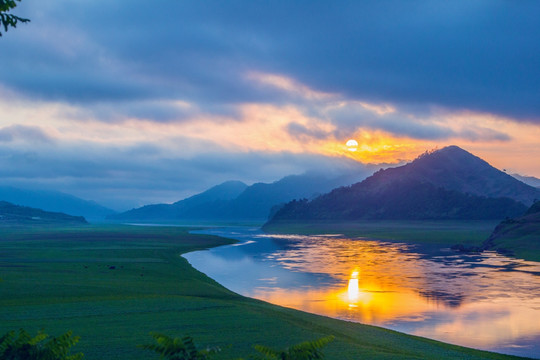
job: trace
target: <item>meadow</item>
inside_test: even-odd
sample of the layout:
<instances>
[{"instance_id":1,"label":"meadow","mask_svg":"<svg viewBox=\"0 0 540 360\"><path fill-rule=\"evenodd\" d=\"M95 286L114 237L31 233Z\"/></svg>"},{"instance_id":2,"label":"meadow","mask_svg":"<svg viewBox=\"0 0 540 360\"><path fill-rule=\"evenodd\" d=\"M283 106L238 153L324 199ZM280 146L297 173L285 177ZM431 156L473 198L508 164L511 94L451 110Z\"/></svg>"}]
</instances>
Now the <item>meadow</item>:
<instances>
[{"instance_id":1,"label":"meadow","mask_svg":"<svg viewBox=\"0 0 540 360\"><path fill-rule=\"evenodd\" d=\"M41 329L55 336L71 330L82 339L72 350L85 353L85 359L158 359L157 355L137 348L138 344L152 343L151 332L160 332L173 337L192 336L198 345L223 348L217 359L247 358L255 352L251 346L258 344L279 348L333 334L336 339L323 350L328 359L504 359L513 357L455 346L427 339L411 336L380 328L323 317L277 306L235 294L193 268L180 254L191 251L227 244L230 240L211 236L190 234L188 228L172 227L148 227L116 225L90 225L79 227L49 228L0 228L0 334L21 328L33 333Z\"/></svg>"},{"instance_id":2,"label":"meadow","mask_svg":"<svg viewBox=\"0 0 540 360\"><path fill-rule=\"evenodd\" d=\"M292 233L309 235L325 233L334 234L338 233L351 237L366 237L383 240L431 245L452 245L460 243L470 246L479 246L487 239L499 221L456 221L452 220L434 221L388 220L376 220L364 221L360 220L339 222L333 221L294 221L288 222L282 221L263 226L265 230L277 233Z\"/></svg>"},{"instance_id":3,"label":"meadow","mask_svg":"<svg viewBox=\"0 0 540 360\"><path fill-rule=\"evenodd\" d=\"M460 244L470 248L483 246L485 241L489 238L500 221L457 221L453 220L429 221L379 220L381 221L346 221L342 222L328 221L297 221L273 223L263 227L266 231L274 233L311 235L324 233L333 234L341 234L351 237L363 237L387 241L402 242L416 244L420 246L437 248L444 247L449 247ZM515 236L501 240L497 240L494 249L506 255L532 261L540 261L540 245L535 234L538 230L533 231L529 229L530 235L514 234ZM538 226L530 223L529 227Z\"/></svg>"}]
</instances>

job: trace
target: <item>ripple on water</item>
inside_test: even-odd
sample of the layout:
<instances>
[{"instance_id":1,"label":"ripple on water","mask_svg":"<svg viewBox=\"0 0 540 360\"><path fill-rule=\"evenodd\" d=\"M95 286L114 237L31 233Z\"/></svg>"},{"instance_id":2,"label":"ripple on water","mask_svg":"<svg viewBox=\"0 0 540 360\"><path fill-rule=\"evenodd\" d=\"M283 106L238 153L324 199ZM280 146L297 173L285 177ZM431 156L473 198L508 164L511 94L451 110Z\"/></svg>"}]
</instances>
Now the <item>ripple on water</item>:
<instances>
[{"instance_id":1,"label":"ripple on water","mask_svg":"<svg viewBox=\"0 0 540 360\"><path fill-rule=\"evenodd\" d=\"M233 234L222 231L219 235L243 240L243 246L228 246L185 255L195 267L234 291L281 305L343 319L382 326L413 334L471 347L533 357L540 356L540 263L509 258L493 252L474 254L438 253L434 255L423 253L413 245L377 241L368 239L353 239L338 235L279 235L267 236L259 232L238 230Z\"/></svg>"}]
</instances>

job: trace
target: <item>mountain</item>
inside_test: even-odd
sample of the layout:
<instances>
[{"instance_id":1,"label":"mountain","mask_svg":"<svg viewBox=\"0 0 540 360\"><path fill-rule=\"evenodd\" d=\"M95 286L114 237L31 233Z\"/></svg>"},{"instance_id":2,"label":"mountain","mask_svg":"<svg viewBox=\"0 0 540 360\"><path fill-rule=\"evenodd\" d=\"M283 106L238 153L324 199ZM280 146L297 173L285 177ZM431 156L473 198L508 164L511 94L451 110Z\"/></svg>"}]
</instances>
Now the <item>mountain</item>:
<instances>
[{"instance_id":1,"label":"mountain","mask_svg":"<svg viewBox=\"0 0 540 360\"><path fill-rule=\"evenodd\" d=\"M344 184L349 184L355 182L349 178L353 175L349 175L340 176L336 178L323 176L319 173L307 173L300 175L290 175L270 184L266 183L257 183L250 186L236 198L230 201L217 211L214 216L227 219L254 220L264 220L268 219L271 212L275 211L274 207L281 207L293 199L306 198L313 198Z\"/></svg>"},{"instance_id":2,"label":"mountain","mask_svg":"<svg viewBox=\"0 0 540 360\"><path fill-rule=\"evenodd\" d=\"M9 186L0 186L0 201L5 201L24 206L32 207L54 212L60 212L75 216L82 216L90 220L104 220L106 216L114 213L114 211L91 201L84 200L74 196L60 192L39 190L31 190L21 189Z\"/></svg>"},{"instance_id":3,"label":"mountain","mask_svg":"<svg viewBox=\"0 0 540 360\"><path fill-rule=\"evenodd\" d=\"M540 190L525 184L509 175L493 167L480 158L456 146L450 146L431 152L426 152L410 163L400 167L390 168L377 176L378 181L381 186L398 178L430 183L443 188L473 195L491 197L507 197L523 203L527 207L531 205L535 199L540 198Z\"/></svg>"},{"instance_id":4,"label":"mountain","mask_svg":"<svg viewBox=\"0 0 540 360\"><path fill-rule=\"evenodd\" d=\"M500 252L507 253L514 255L519 255L536 261L540 261L540 200L529 208L526 213L519 217L504 220L496 227L491 235L483 245L484 249L496 250Z\"/></svg>"},{"instance_id":5,"label":"mountain","mask_svg":"<svg viewBox=\"0 0 540 360\"><path fill-rule=\"evenodd\" d=\"M0 226L13 225L43 225L52 224L59 225L57 224L66 225L78 225L87 224L86 220L80 216L73 216L57 212L49 212L34 208L15 205L5 201L0 201Z\"/></svg>"},{"instance_id":6,"label":"mountain","mask_svg":"<svg viewBox=\"0 0 540 360\"><path fill-rule=\"evenodd\" d=\"M530 176L524 176L517 174L512 174L513 177L528 185L538 188L540 188L540 179Z\"/></svg>"},{"instance_id":7,"label":"mountain","mask_svg":"<svg viewBox=\"0 0 540 360\"><path fill-rule=\"evenodd\" d=\"M216 220L223 221L263 221L268 219L270 213L295 198L313 198L336 187L350 184L366 177L366 169L358 167L353 169L339 172L337 175L312 172L299 175L291 175L272 183L256 183L250 186L237 182L226 182L202 193L173 204L163 204L149 205L120 214L108 217L113 220L130 221L180 221L185 220L212 221ZM233 191L227 191L225 196L216 196L229 187L233 187Z\"/></svg>"},{"instance_id":8,"label":"mountain","mask_svg":"<svg viewBox=\"0 0 540 360\"><path fill-rule=\"evenodd\" d=\"M206 212L211 213L215 212L215 208L221 208L227 201L235 198L240 194L248 187L245 183L238 181L229 181L213 187L201 193L172 204L161 204L147 205L140 208L133 209L126 212L109 216L108 218L113 220L134 221L132 220L147 221L169 221L183 219L190 219L197 218Z\"/></svg>"},{"instance_id":9,"label":"mountain","mask_svg":"<svg viewBox=\"0 0 540 360\"><path fill-rule=\"evenodd\" d=\"M330 220L381 219L501 219L523 213L528 205L536 198L540 198L540 190L527 185L496 169L483 160L456 146L450 146L439 150L424 153L412 162L402 166L378 171L363 181L348 187L341 187L310 201L304 200L291 202L279 210L270 222L325 219Z\"/></svg>"}]
</instances>

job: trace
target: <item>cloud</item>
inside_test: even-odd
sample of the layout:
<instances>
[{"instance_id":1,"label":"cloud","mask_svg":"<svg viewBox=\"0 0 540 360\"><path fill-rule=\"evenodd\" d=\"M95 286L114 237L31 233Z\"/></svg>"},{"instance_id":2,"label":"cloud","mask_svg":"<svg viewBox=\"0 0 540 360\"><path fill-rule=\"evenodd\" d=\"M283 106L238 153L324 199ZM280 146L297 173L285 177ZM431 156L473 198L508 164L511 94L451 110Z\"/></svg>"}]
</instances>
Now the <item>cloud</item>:
<instances>
[{"instance_id":1,"label":"cloud","mask_svg":"<svg viewBox=\"0 0 540 360\"><path fill-rule=\"evenodd\" d=\"M475 126L471 126L470 128L462 130L459 134L459 137L469 140L473 142L484 141L509 141L513 138L509 135L492 129L479 127Z\"/></svg>"},{"instance_id":2,"label":"cloud","mask_svg":"<svg viewBox=\"0 0 540 360\"><path fill-rule=\"evenodd\" d=\"M100 145L88 142L77 143L59 142L52 148L46 144L29 146L25 148L16 148L0 142L0 184L22 187L59 190L92 200L115 209L123 210L147 204L164 202L171 203L205 190L224 181L235 179L249 183L275 181L285 176L310 171L338 172L351 167L364 168L361 164L346 158L337 158L314 154L296 154L288 152L265 153L261 152L236 152L222 148L218 150L199 151L190 155L170 151L167 145L145 144L130 146ZM204 141L197 147L205 148Z\"/></svg>"},{"instance_id":3,"label":"cloud","mask_svg":"<svg viewBox=\"0 0 540 360\"><path fill-rule=\"evenodd\" d=\"M36 126L12 125L0 129L0 142L16 142L21 141L33 143L37 142L40 143L48 143L52 142L52 138L48 135L40 128Z\"/></svg>"},{"instance_id":4,"label":"cloud","mask_svg":"<svg viewBox=\"0 0 540 360\"><path fill-rule=\"evenodd\" d=\"M366 128L385 131L400 136L405 136L417 139L447 139L455 135L454 131L442 125L416 118L409 113L394 109L389 109L383 105L344 101L337 107L330 107L324 111L326 115L336 126L336 137L343 138L349 136L359 129Z\"/></svg>"},{"instance_id":5,"label":"cloud","mask_svg":"<svg viewBox=\"0 0 540 360\"><path fill-rule=\"evenodd\" d=\"M540 3L520 2L454 1L450 2L354 1L326 2L177 1L149 3L142 0L116 1L24 0L17 8L18 15L33 20L2 37L0 88L0 178L13 184L34 182L121 207L160 201L174 201L226 180L239 179L248 182L276 180L282 176L345 161L350 154L342 146L350 137L360 141L356 161L393 162L410 159L430 147L456 144L494 159L504 159L504 167L529 160L529 165L520 165L532 175L539 172L537 162L540 115L539 88L540 80L540 24L536 18Z\"/></svg>"},{"instance_id":6,"label":"cloud","mask_svg":"<svg viewBox=\"0 0 540 360\"><path fill-rule=\"evenodd\" d=\"M339 94L348 99L428 108L433 105L454 109L491 113L520 120L540 122L540 106L537 100L540 69L537 65L540 54L540 26L534 14L540 10L540 4L528 2L505 3L468 1L403 3L398 1L372 2L347 1L338 3L312 2L308 4L279 1L268 4L257 2L184 1L150 6L143 0L113 3L106 1L80 2L43 0L23 3L18 7L20 14L33 20L3 40L3 49L11 55L0 59L0 66L13 70L1 74L0 82L29 96L80 103L91 103L114 100L126 102L183 100L203 108L212 105L224 110L230 104L283 101L283 97L272 88L253 85L253 75L260 82L296 91L299 95L316 97L322 94ZM166 110L154 108L156 120L169 116ZM282 74L282 78L266 78L260 74ZM295 79L296 83L287 83L287 79Z\"/></svg>"}]
</instances>

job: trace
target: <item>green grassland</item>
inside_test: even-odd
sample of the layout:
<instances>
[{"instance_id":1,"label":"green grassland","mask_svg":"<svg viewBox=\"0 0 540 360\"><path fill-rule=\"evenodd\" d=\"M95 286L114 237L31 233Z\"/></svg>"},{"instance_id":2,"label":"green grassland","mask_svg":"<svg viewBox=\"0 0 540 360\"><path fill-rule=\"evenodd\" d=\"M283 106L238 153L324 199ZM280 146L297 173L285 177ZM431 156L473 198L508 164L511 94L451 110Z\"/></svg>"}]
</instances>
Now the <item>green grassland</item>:
<instances>
[{"instance_id":1,"label":"green grassland","mask_svg":"<svg viewBox=\"0 0 540 360\"><path fill-rule=\"evenodd\" d=\"M179 255L186 252L226 244L229 240L216 237L189 234L187 228L171 227L146 227L103 225L56 229L52 228L14 229L0 227L0 334L22 328L34 333L41 328L54 337L70 329L82 339L73 350L83 352L86 359L157 359L157 355L137 348L135 345L152 342L149 332L159 332L175 337L191 335L200 346L218 346L224 348L218 358L225 359L247 357L254 352L252 344L261 344L278 348L328 335L335 335L336 339L323 350L329 359L504 359L512 357L464 348L403 334L380 328L336 320L276 306L241 296L231 292L193 268Z\"/></svg>"},{"instance_id":2,"label":"green grassland","mask_svg":"<svg viewBox=\"0 0 540 360\"><path fill-rule=\"evenodd\" d=\"M281 221L264 225L263 229L268 233L301 234L307 235L316 234L341 234L351 237L363 237L388 241L402 242L427 246L446 247L461 244L466 248L485 248L488 239L497 226L497 235L489 243L488 249L498 251L506 255L532 261L540 261L540 221L509 220L502 222L500 226L498 221L457 221L453 220L437 221L408 221L392 220L343 222L327 221Z\"/></svg>"},{"instance_id":3,"label":"green grassland","mask_svg":"<svg viewBox=\"0 0 540 360\"><path fill-rule=\"evenodd\" d=\"M529 216L518 219L511 219L501 222L492 236L489 240L488 245L493 249L504 252L510 255L534 261L540 261L540 213Z\"/></svg>"},{"instance_id":4,"label":"green grassland","mask_svg":"<svg viewBox=\"0 0 540 360\"><path fill-rule=\"evenodd\" d=\"M537 229L535 234L528 234L522 236L508 237L494 241L494 249L508 254L508 255L532 261L540 262L540 237L536 234L540 234L540 229Z\"/></svg>"},{"instance_id":5,"label":"green grassland","mask_svg":"<svg viewBox=\"0 0 540 360\"><path fill-rule=\"evenodd\" d=\"M379 221L346 221L342 222L328 221L310 221L298 222L294 221L288 222L281 221L277 223L263 226L264 231L275 233L310 234L321 234L325 233L334 234L342 234L352 237L366 237L388 241L395 241L422 244L447 245L463 244L469 246L480 246L489 236L499 221L456 221L452 220L436 221L419 221L381 220Z\"/></svg>"}]
</instances>

